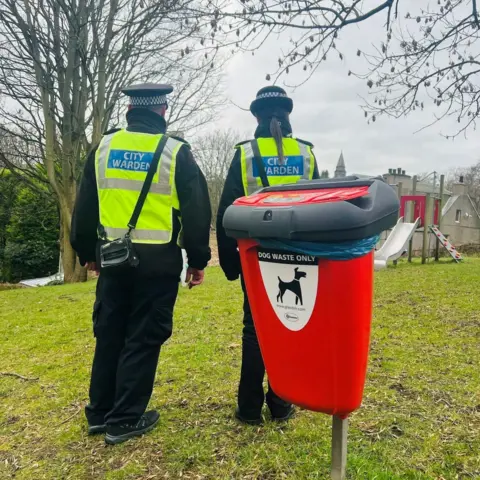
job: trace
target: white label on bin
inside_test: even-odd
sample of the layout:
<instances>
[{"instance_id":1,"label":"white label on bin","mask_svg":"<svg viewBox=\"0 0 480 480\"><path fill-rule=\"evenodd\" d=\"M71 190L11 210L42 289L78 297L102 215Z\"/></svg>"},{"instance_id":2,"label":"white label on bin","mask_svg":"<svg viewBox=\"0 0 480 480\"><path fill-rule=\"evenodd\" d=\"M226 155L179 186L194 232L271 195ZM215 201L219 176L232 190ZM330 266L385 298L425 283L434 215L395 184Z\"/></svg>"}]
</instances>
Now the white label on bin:
<instances>
[{"instance_id":1,"label":"white label on bin","mask_svg":"<svg viewBox=\"0 0 480 480\"><path fill-rule=\"evenodd\" d=\"M312 256L290 252L258 248L258 258L263 282L270 302L278 318L287 329L294 331L298 331L304 328L310 319L315 305L318 283L318 260Z\"/></svg>"}]
</instances>

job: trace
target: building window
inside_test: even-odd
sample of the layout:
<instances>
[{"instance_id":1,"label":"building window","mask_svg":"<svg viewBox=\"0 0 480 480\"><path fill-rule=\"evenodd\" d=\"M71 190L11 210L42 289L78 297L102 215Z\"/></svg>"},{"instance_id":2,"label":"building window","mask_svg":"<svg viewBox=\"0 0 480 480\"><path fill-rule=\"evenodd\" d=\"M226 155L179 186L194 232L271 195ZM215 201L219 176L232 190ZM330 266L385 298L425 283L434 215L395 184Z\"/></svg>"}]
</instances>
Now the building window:
<instances>
[{"instance_id":1,"label":"building window","mask_svg":"<svg viewBox=\"0 0 480 480\"><path fill-rule=\"evenodd\" d=\"M461 212L462 214L461 210L456 210L456 215L455 220L458 224L460 222L461 218Z\"/></svg>"}]
</instances>

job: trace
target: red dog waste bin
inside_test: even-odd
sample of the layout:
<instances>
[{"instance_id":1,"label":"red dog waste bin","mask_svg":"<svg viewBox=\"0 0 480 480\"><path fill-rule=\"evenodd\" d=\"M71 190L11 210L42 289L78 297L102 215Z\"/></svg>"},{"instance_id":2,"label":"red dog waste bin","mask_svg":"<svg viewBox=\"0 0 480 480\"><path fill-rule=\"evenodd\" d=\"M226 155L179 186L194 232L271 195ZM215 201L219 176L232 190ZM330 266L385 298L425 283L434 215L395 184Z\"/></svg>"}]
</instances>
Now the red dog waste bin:
<instances>
[{"instance_id":1,"label":"red dog waste bin","mask_svg":"<svg viewBox=\"0 0 480 480\"><path fill-rule=\"evenodd\" d=\"M373 249L378 234L396 223L399 207L398 198L391 187L379 180L338 180L332 181L313 181L277 187L268 187L251 196L239 199L225 212L224 223L227 233L237 239L241 258L243 274L262 353L272 388L283 399L307 409L345 418L361 404L367 367L372 309L373 281ZM311 254L306 247L315 245L323 248L325 255Z\"/></svg>"}]
</instances>

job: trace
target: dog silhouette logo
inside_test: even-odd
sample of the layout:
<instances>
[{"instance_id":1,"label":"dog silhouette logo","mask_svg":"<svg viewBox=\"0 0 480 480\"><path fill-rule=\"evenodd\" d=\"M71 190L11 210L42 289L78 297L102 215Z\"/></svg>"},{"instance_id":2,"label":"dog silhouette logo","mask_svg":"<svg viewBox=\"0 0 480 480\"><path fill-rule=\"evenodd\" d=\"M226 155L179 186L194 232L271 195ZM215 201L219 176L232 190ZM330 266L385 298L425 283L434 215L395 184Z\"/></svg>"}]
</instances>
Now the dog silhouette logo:
<instances>
[{"instance_id":1,"label":"dog silhouette logo","mask_svg":"<svg viewBox=\"0 0 480 480\"><path fill-rule=\"evenodd\" d=\"M277 302L283 303L283 299L284 295L287 291L291 291L295 296L295 305L298 305L298 301L303 306L302 288L301 287L300 281L302 278L306 278L307 275L306 272L300 271L297 266L294 270L294 278L292 281L288 282L283 281L280 277L278 277L279 283L278 287L279 289L277 297Z\"/></svg>"}]
</instances>

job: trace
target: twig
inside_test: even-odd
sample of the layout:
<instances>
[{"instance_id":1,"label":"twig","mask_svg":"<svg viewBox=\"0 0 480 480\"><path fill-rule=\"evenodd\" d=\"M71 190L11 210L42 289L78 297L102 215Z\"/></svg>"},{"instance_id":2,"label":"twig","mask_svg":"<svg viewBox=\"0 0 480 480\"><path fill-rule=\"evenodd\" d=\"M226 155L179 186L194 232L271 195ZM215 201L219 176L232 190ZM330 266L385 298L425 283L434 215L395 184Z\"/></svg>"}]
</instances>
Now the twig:
<instances>
[{"instance_id":1,"label":"twig","mask_svg":"<svg viewBox=\"0 0 480 480\"><path fill-rule=\"evenodd\" d=\"M477 1L476 0L472 0L472 3L473 13L476 25L480 28L480 23L479 18L477 5Z\"/></svg>"},{"instance_id":2,"label":"twig","mask_svg":"<svg viewBox=\"0 0 480 480\"><path fill-rule=\"evenodd\" d=\"M246 108L242 107L231 100L230 99L230 103L239 109L243 111L248 112L250 111L249 108Z\"/></svg>"},{"instance_id":3,"label":"twig","mask_svg":"<svg viewBox=\"0 0 480 480\"><path fill-rule=\"evenodd\" d=\"M36 377L26 377L21 375L14 372L0 372L0 376L8 376L18 378L27 381L36 381L40 378Z\"/></svg>"},{"instance_id":4,"label":"twig","mask_svg":"<svg viewBox=\"0 0 480 480\"><path fill-rule=\"evenodd\" d=\"M73 414L63 421L57 425L56 425L57 427L62 425L66 423L79 414L82 409L81 405Z\"/></svg>"},{"instance_id":5,"label":"twig","mask_svg":"<svg viewBox=\"0 0 480 480\"><path fill-rule=\"evenodd\" d=\"M391 16L393 5L393 0L390 3L389 7L388 5L387 22L387 32L390 28L391 20ZM397 8L398 6L398 1L397 3Z\"/></svg>"}]
</instances>

